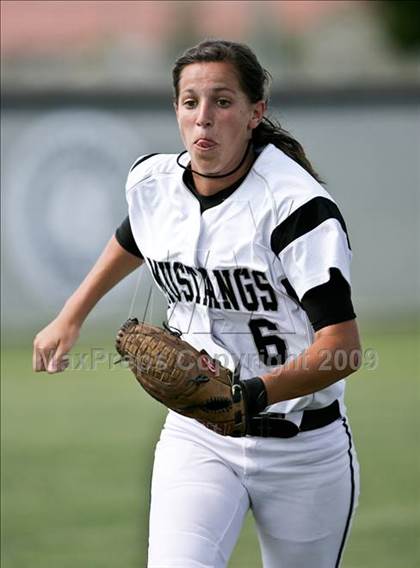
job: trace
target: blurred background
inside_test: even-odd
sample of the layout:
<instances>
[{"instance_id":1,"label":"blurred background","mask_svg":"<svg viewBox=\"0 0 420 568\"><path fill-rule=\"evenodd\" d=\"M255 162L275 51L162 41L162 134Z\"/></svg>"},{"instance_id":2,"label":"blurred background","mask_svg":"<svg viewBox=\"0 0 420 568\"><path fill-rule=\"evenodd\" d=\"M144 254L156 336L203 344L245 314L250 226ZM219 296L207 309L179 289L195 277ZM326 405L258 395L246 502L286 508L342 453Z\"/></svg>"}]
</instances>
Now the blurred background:
<instances>
[{"instance_id":1,"label":"blurred background","mask_svg":"<svg viewBox=\"0 0 420 568\"><path fill-rule=\"evenodd\" d=\"M128 372L113 365L112 337L119 324L132 312L159 324L165 315L162 297L152 288L151 301L145 302L152 285L148 274L141 269L104 298L87 322L67 373L53 378L31 373L31 345L34 334L54 317L70 293L74 290L126 213L124 186L129 165L142 153L182 151L172 107L171 66L184 49L209 36L247 42L273 77L270 113L301 142L346 218L353 249L353 294L366 352L364 368L349 383L347 402L362 466L362 496L343 567L410 567L419 566L419 435L420 194L420 1L157 1L1 1L1 76L2 94L1 145L2 231L2 558L4 568L145 566L150 471L154 447L165 412L138 389ZM256 568L261 564L250 517L229 566Z\"/></svg>"}]
</instances>

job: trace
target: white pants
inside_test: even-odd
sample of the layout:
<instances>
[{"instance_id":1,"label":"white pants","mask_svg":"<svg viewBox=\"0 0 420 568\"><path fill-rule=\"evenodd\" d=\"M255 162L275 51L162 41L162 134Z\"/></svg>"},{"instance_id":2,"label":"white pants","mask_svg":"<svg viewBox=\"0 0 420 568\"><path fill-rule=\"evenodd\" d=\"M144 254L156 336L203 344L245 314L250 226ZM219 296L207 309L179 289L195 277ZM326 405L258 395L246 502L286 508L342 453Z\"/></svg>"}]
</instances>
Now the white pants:
<instances>
[{"instance_id":1,"label":"white pants","mask_svg":"<svg viewBox=\"0 0 420 568\"><path fill-rule=\"evenodd\" d=\"M224 437L212 432L193 420L170 412L156 448L152 485L148 568L225 568L240 533L247 510L251 508L256 522L264 568L338 568L359 492L358 465L346 420L342 418L321 429L301 433L294 438L286 439L253 437L237 438Z\"/></svg>"}]
</instances>

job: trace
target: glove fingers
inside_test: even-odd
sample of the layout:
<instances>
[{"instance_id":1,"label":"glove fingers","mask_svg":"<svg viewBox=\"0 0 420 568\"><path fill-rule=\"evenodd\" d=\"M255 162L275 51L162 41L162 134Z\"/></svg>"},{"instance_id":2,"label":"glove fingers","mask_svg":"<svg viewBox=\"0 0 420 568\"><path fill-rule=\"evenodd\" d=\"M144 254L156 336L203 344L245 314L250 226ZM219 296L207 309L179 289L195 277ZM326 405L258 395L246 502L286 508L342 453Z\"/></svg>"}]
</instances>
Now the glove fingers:
<instances>
[{"instance_id":1,"label":"glove fingers","mask_svg":"<svg viewBox=\"0 0 420 568\"><path fill-rule=\"evenodd\" d=\"M116 345L117 350L124 359L128 360L130 368L141 385L151 396L173 410L185 416L196 419L209 428L223 435L244 435L246 431L245 408L242 398L234 402L232 394L232 373L204 352L200 352L181 339L168 331L146 324L140 324L134 319L125 323L117 334Z\"/></svg>"}]
</instances>

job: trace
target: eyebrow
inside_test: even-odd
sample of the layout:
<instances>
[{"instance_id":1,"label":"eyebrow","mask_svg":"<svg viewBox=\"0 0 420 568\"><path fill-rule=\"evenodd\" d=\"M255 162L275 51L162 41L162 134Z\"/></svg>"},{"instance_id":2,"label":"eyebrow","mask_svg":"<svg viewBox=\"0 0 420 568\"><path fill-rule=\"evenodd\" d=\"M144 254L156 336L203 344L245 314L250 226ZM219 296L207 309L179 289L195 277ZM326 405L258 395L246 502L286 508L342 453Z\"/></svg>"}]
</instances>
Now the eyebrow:
<instances>
[{"instance_id":1,"label":"eyebrow","mask_svg":"<svg viewBox=\"0 0 420 568\"><path fill-rule=\"evenodd\" d=\"M228 91L234 94L236 91L233 90L228 87L216 87L210 90L213 92ZM195 93L195 90L191 88L187 89L185 89L181 91L182 94L191 93Z\"/></svg>"}]
</instances>

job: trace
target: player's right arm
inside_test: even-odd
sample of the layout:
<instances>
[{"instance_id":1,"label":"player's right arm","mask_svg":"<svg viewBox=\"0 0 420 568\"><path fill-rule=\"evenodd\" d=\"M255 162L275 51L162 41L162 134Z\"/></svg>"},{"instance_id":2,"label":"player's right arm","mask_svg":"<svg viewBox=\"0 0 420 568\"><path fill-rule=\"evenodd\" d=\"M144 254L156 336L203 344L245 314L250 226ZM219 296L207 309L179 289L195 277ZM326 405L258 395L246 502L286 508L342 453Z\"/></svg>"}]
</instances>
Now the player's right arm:
<instances>
[{"instance_id":1,"label":"player's right arm","mask_svg":"<svg viewBox=\"0 0 420 568\"><path fill-rule=\"evenodd\" d=\"M82 283L67 301L57 317L47 326L38 333L34 339L33 358L33 371L45 371L52 373L63 371L66 366L66 356L78 338L81 326L90 312L102 297L118 283L142 264L143 260L128 251L120 245L114 235L108 243L97 261Z\"/></svg>"}]
</instances>

